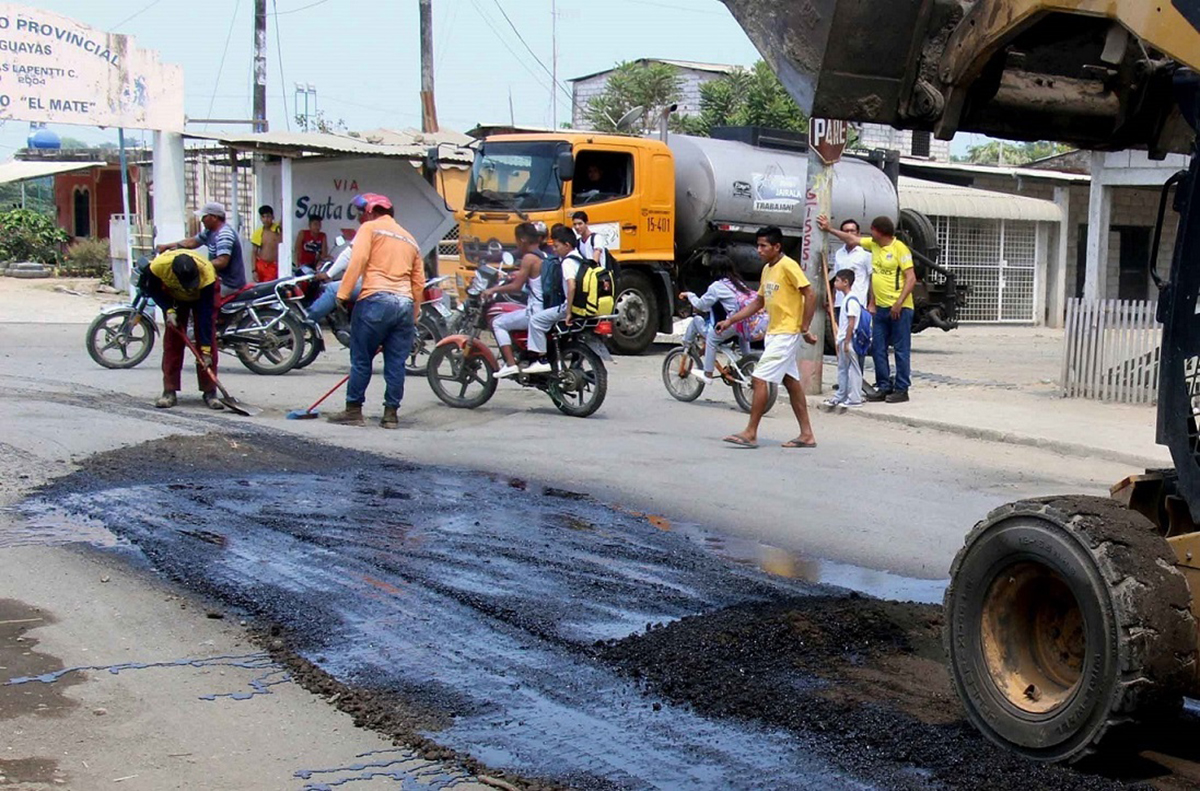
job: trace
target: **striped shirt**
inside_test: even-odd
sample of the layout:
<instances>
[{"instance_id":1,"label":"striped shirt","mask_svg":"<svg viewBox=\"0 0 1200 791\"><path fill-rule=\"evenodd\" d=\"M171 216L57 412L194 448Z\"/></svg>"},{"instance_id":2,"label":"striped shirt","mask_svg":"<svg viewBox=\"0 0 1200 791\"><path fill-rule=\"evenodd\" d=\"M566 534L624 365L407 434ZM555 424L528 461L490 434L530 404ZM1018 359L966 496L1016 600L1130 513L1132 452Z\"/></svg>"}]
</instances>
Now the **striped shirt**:
<instances>
[{"instance_id":1,"label":"striped shirt","mask_svg":"<svg viewBox=\"0 0 1200 791\"><path fill-rule=\"evenodd\" d=\"M207 247L209 261L213 260L220 256L230 255L229 263L222 269L217 270L224 287L228 290L242 289L246 284L246 275L241 242L231 224L225 223L215 231L203 230L195 237L196 241Z\"/></svg>"}]
</instances>

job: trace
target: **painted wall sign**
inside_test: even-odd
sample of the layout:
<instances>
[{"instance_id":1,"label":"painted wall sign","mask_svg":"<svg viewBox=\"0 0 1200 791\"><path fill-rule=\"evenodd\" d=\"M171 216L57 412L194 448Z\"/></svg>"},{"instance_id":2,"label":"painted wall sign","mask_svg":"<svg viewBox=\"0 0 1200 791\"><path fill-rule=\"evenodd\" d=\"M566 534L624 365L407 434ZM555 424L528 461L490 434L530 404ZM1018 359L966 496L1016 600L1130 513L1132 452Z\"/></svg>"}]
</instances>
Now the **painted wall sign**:
<instances>
[{"instance_id":1,"label":"painted wall sign","mask_svg":"<svg viewBox=\"0 0 1200 791\"><path fill-rule=\"evenodd\" d=\"M805 181L799 177L776 174L764 174L754 173L752 178L754 210L759 212L789 214L794 211L797 205L803 202L805 195Z\"/></svg>"},{"instance_id":2,"label":"painted wall sign","mask_svg":"<svg viewBox=\"0 0 1200 791\"><path fill-rule=\"evenodd\" d=\"M0 2L0 120L12 120L145 129L178 132L184 129L183 68L161 63L157 52L137 48L132 37L93 29L71 19L40 9Z\"/></svg>"}]
</instances>

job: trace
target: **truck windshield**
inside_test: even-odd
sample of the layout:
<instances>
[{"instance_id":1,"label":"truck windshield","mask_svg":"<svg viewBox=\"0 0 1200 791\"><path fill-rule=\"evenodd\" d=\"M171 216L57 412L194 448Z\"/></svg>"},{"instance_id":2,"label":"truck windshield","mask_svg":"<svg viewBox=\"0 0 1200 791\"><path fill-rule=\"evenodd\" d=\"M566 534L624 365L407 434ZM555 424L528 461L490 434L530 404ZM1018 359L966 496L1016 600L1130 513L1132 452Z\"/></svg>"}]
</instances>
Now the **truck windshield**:
<instances>
[{"instance_id":1,"label":"truck windshield","mask_svg":"<svg viewBox=\"0 0 1200 791\"><path fill-rule=\"evenodd\" d=\"M476 155L465 203L467 209L481 210L500 209L529 211L558 209L563 205L562 186L556 170L556 153L558 144L551 142L496 142L485 144Z\"/></svg>"}]
</instances>

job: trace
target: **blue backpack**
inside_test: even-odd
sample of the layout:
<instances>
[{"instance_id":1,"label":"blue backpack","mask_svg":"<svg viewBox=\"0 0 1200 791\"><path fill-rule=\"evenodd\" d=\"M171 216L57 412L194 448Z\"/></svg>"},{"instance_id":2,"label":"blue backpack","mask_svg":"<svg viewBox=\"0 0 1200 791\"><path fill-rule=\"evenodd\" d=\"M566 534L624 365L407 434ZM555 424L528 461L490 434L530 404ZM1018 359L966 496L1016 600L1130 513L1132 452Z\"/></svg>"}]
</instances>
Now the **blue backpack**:
<instances>
[{"instance_id":1,"label":"blue backpack","mask_svg":"<svg viewBox=\"0 0 1200 791\"><path fill-rule=\"evenodd\" d=\"M562 261L558 256L551 255L544 257L541 271L542 299L544 309L557 307L565 303L565 295L562 282Z\"/></svg>"},{"instance_id":2,"label":"blue backpack","mask_svg":"<svg viewBox=\"0 0 1200 791\"><path fill-rule=\"evenodd\" d=\"M846 303L852 300L860 305L860 314L857 319L854 334L852 340L852 346L856 354L864 356L872 352L872 316L857 297L848 297Z\"/></svg>"}]
</instances>

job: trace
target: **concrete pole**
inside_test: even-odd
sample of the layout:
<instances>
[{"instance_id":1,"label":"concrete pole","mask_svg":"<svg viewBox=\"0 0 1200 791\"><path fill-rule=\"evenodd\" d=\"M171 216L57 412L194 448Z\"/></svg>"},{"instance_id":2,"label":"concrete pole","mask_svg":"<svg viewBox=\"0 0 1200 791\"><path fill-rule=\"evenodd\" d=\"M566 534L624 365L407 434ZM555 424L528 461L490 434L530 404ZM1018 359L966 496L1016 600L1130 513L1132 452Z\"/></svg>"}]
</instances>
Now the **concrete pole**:
<instances>
[{"instance_id":1,"label":"concrete pole","mask_svg":"<svg viewBox=\"0 0 1200 791\"><path fill-rule=\"evenodd\" d=\"M1111 206L1112 188L1105 185L1105 153L1095 151L1092 155L1085 284L1084 289L1084 300L1095 301L1106 298L1106 280L1109 261L1109 239L1111 224Z\"/></svg>"},{"instance_id":2,"label":"concrete pole","mask_svg":"<svg viewBox=\"0 0 1200 791\"><path fill-rule=\"evenodd\" d=\"M119 127L118 132L120 177L122 204L124 219L126 240L125 249L126 256L125 267L125 273L132 297L134 284L132 276L133 256L133 227L129 196L128 164L126 153L124 130Z\"/></svg>"},{"instance_id":3,"label":"concrete pole","mask_svg":"<svg viewBox=\"0 0 1200 791\"><path fill-rule=\"evenodd\" d=\"M432 0L420 0L419 7L420 15L421 91L422 119L422 131L428 133L439 132L436 109L434 82L433 30Z\"/></svg>"},{"instance_id":4,"label":"concrete pole","mask_svg":"<svg viewBox=\"0 0 1200 791\"><path fill-rule=\"evenodd\" d=\"M828 288L823 265L827 257L828 235L817 228L817 217L822 214L831 217L831 200L833 180L833 167L826 165L816 151L816 146L809 144L804 229L800 264L812 286L817 302L816 311L810 327L818 342L814 345L802 345L800 370L806 394L819 395L823 390L823 366L826 331L834 331L827 327L826 292Z\"/></svg>"},{"instance_id":5,"label":"concrete pole","mask_svg":"<svg viewBox=\"0 0 1200 791\"><path fill-rule=\"evenodd\" d=\"M266 0L255 0L254 26L253 95L253 109L254 131L260 133L268 131L267 114L267 19Z\"/></svg>"},{"instance_id":6,"label":"concrete pole","mask_svg":"<svg viewBox=\"0 0 1200 791\"><path fill-rule=\"evenodd\" d=\"M184 154L183 135L173 132L154 132L153 177L154 182L153 201L155 223L154 236L156 243L173 241L184 237L187 233Z\"/></svg>"},{"instance_id":7,"label":"concrete pole","mask_svg":"<svg viewBox=\"0 0 1200 791\"><path fill-rule=\"evenodd\" d=\"M1062 213L1062 220L1058 227L1058 236L1056 249L1052 256L1047 277L1047 325L1052 328L1063 328L1065 319L1065 305L1067 297L1067 271L1070 236L1072 229L1070 222L1071 198L1069 187L1055 187L1054 198Z\"/></svg>"},{"instance_id":8,"label":"concrete pole","mask_svg":"<svg viewBox=\"0 0 1200 791\"><path fill-rule=\"evenodd\" d=\"M240 216L239 193L239 182L238 153L236 149L229 148L231 176L230 174L231 189L229 210L232 225L235 231L241 236L243 230Z\"/></svg>"},{"instance_id":9,"label":"concrete pole","mask_svg":"<svg viewBox=\"0 0 1200 791\"><path fill-rule=\"evenodd\" d=\"M278 272L280 277L290 277L293 271L292 250L292 241L296 234L294 213L291 208L294 204L293 187L293 160L286 156L281 159L281 183L282 201L280 222L282 226L281 231L283 242L279 249Z\"/></svg>"}]
</instances>

